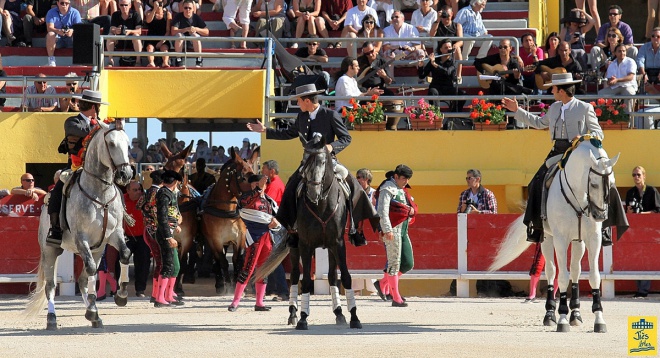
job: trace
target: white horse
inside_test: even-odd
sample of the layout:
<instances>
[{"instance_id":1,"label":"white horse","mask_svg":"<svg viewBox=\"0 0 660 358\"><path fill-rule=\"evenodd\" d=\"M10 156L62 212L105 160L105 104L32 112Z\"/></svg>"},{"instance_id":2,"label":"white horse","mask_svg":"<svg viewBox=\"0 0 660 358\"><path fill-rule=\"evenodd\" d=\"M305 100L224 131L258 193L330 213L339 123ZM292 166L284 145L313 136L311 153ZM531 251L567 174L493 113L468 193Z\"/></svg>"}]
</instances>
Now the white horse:
<instances>
[{"instance_id":1,"label":"white horse","mask_svg":"<svg viewBox=\"0 0 660 358\"><path fill-rule=\"evenodd\" d=\"M606 324L602 314L600 287L599 259L602 237L602 222L607 216L609 192L615 181L613 169L620 155L610 160L600 144L599 140L584 136L572 152L564 168L557 171L547 196L547 220L544 220L544 240L541 246L543 254L546 258L545 272L548 283L554 282L556 271L555 263L553 259L556 255L559 271L558 284L560 299L559 310L560 318L558 324L555 315L556 305L553 292L553 285L549 284L545 308L544 325L549 326L557 324L557 332L566 332L570 330L569 324L576 326L581 324L578 281L581 273L581 260L587 248L590 272L589 278L593 299L592 311L595 315L594 332L606 332ZM510 227L499 249L495 260L488 270L492 271L497 270L512 261L525 251L530 243L526 241L526 229L520 216ZM571 315L569 321L566 317L568 313L567 296L569 273L566 269L568 247L571 243L571 261L570 274L572 294L570 302Z\"/></svg>"},{"instance_id":2,"label":"white horse","mask_svg":"<svg viewBox=\"0 0 660 358\"><path fill-rule=\"evenodd\" d=\"M65 249L79 255L84 263L84 268L78 281L86 311L85 317L91 322L94 328L104 327L96 309L96 280L95 275L106 244L110 244L120 252L121 275L115 301L117 305L123 306L127 303L128 263L130 253L124 240L123 219L124 210L121 190L113 182L122 185L128 184L133 174L129 161L129 139L123 128L123 122L118 120L109 125L101 122L92 130L86 152L82 173L71 184L69 198L63 206L62 217L69 226L62 225L64 230L61 248L56 248L45 244L49 226L49 219L45 205L42 210L38 235L41 252L37 285L24 312L33 316L40 313L46 303L48 307L47 330L56 330L57 326L54 302L56 279L56 261Z\"/></svg>"}]
</instances>

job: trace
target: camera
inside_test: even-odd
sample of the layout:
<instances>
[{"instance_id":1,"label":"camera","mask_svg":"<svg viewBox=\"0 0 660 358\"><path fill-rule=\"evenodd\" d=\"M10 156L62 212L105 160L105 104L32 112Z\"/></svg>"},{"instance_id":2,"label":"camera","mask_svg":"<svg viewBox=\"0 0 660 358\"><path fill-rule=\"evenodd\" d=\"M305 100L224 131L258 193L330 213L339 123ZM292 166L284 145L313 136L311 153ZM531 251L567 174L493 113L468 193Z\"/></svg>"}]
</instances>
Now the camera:
<instances>
[{"instance_id":1,"label":"camera","mask_svg":"<svg viewBox=\"0 0 660 358\"><path fill-rule=\"evenodd\" d=\"M633 213L637 214L642 212L642 210L641 203L635 198L633 198L631 202L628 203L628 207L631 209L632 213Z\"/></svg>"},{"instance_id":2,"label":"camera","mask_svg":"<svg viewBox=\"0 0 660 358\"><path fill-rule=\"evenodd\" d=\"M66 32L70 29L69 26L64 26L60 29L64 32Z\"/></svg>"},{"instance_id":3,"label":"camera","mask_svg":"<svg viewBox=\"0 0 660 358\"><path fill-rule=\"evenodd\" d=\"M581 35L581 33L579 32L575 32L573 35L574 38L579 38Z\"/></svg>"},{"instance_id":4,"label":"camera","mask_svg":"<svg viewBox=\"0 0 660 358\"><path fill-rule=\"evenodd\" d=\"M120 34L125 36L126 34L127 29L126 28L124 25L121 25L120 28Z\"/></svg>"},{"instance_id":5,"label":"camera","mask_svg":"<svg viewBox=\"0 0 660 358\"><path fill-rule=\"evenodd\" d=\"M465 212L466 214L470 214L473 209L472 206L475 206L476 208L477 203L473 202L471 199L467 199L466 204L466 208Z\"/></svg>"},{"instance_id":6,"label":"camera","mask_svg":"<svg viewBox=\"0 0 660 358\"><path fill-rule=\"evenodd\" d=\"M448 18L450 17L448 13L445 11L441 11L440 16L442 18Z\"/></svg>"}]
</instances>

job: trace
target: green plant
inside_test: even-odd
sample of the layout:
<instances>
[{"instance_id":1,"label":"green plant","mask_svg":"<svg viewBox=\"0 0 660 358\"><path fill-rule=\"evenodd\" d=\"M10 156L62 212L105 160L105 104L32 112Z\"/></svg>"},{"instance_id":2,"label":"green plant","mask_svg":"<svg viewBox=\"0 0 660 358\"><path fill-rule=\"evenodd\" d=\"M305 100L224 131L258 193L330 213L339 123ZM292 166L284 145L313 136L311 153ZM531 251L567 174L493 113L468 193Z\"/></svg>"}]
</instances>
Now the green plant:
<instances>
[{"instance_id":1,"label":"green plant","mask_svg":"<svg viewBox=\"0 0 660 358\"><path fill-rule=\"evenodd\" d=\"M352 108L342 107L342 117L346 119L349 125L367 123L383 123L384 115L382 104L378 99L378 95L373 95L371 99L374 102L370 102L361 105L354 99L350 99L349 103Z\"/></svg>"},{"instance_id":2,"label":"green plant","mask_svg":"<svg viewBox=\"0 0 660 358\"><path fill-rule=\"evenodd\" d=\"M496 105L483 99L474 98L472 101L470 117L474 122L478 122L486 124L498 124L506 122L505 111L501 105ZM480 91L480 95L482 94Z\"/></svg>"},{"instance_id":3,"label":"green plant","mask_svg":"<svg viewBox=\"0 0 660 358\"><path fill-rule=\"evenodd\" d=\"M618 123L623 122L629 122L629 115L625 111L626 106L624 102L619 100L607 99L600 98L595 102L589 102L594 106L594 110L599 122L604 122L608 124Z\"/></svg>"}]
</instances>

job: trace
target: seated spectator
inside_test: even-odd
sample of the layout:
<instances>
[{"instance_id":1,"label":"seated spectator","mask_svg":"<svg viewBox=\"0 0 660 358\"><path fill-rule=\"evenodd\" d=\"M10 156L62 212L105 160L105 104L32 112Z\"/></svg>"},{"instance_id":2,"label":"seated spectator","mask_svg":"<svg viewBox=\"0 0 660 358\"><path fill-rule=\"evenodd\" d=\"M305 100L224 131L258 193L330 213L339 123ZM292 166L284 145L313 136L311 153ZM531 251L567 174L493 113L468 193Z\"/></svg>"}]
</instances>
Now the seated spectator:
<instances>
[{"instance_id":1,"label":"seated spectator","mask_svg":"<svg viewBox=\"0 0 660 358\"><path fill-rule=\"evenodd\" d=\"M366 41L362 48L362 55L357 58L358 64L360 68L358 79L363 81L359 86L365 88L378 88L383 90L383 95L388 96L394 96L394 93L389 89L386 86L392 83L393 79L389 76L385 70L386 65L386 61L375 49L375 47L372 42Z\"/></svg>"},{"instance_id":2,"label":"seated spectator","mask_svg":"<svg viewBox=\"0 0 660 358\"><path fill-rule=\"evenodd\" d=\"M320 48L320 43L317 41L319 36L315 35L311 35L306 47L302 47L298 49L294 55L301 59L305 62L320 63L328 63L328 56L324 50ZM322 76L324 77L328 86L330 86L330 76L328 72L324 71L320 71Z\"/></svg>"},{"instance_id":3,"label":"seated spectator","mask_svg":"<svg viewBox=\"0 0 660 358\"><path fill-rule=\"evenodd\" d=\"M534 70L540 61L544 59L543 50L537 47L534 37L531 33L526 33L521 36L521 41L522 47L520 48L519 55L523 62L523 68L524 70L522 74L523 80L523 86L536 91L537 87L535 81L535 77Z\"/></svg>"},{"instance_id":4,"label":"seated spectator","mask_svg":"<svg viewBox=\"0 0 660 358\"><path fill-rule=\"evenodd\" d=\"M0 0L0 7L2 19L2 31L5 35L7 39L7 46L13 46L24 47L27 45L22 41L16 41L18 38L23 38L23 24L20 15L22 10L21 6L23 2L20 0Z\"/></svg>"},{"instance_id":5,"label":"seated spectator","mask_svg":"<svg viewBox=\"0 0 660 358\"><path fill-rule=\"evenodd\" d=\"M438 16L437 12L431 7L431 0L421 0L421 4L419 8L413 12L410 24L416 28L418 32L420 37L430 37L431 30L432 26L437 22ZM432 47L431 43L425 43L425 46Z\"/></svg>"},{"instance_id":6,"label":"seated spectator","mask_svg":"<svg viewBox=\"0 0 660 358\"><path fill-rule=\"evenodd\" d=\"M99 25L101 27L103 35L107 35L110 33L111 19L110 15L117 11L115 1L113 0L111 5L109 0L72 0L72 7L79 11L82 23L86 24L90 23ZM108 13L110 6L114 9L112 12Z\"/></svg>"},{"instance_id":7,"label":"seated spectator","mask_svg":"<svg viewBox=\"0 0 660 358\"><path fill-rule=\"evenodd\" d=\"M379 23L384 27L388 26L391 21L391 17L395 9L394 6L393 0L371 0L368 2L368 6L372 7L376 12L378 16Z\"/></svg>"},{"instance_id":8,"label":"seated spectator","mask_svg":"<svg viewBox=\"0 0 660 358\"><path fill-rule=\"evenodd\" d=\"M247 137L243 139L242 146L238 151L238 155L244 160L250 157L251 155L251 148L249 138L247 138Z\"/></svg>"},{"instance_id":9,"label":"seated spectator","mask_svg":"<svg viewBox=\"0 0 660 358\"><path fill-rule=\"evenodd\" d=\"M591 66L592 70L599 72L605 72L610 62L614 60L615 56L614 48L619 44L623 44L624 38L619 29L613 27L608 30L607 37L607 46L594 51L597 46L593 48L589 55L589 63Z\"/></svg>"},{"instance_id":10,"label":"seated spectator","mask_svg":"<svg viewBox=\"0 0 660 358\"><path fill-rule=\"evenodd\" d=\"M283 0L276 0L272 1L268 0L258 0L256 4L252 9L252 17L258 18L255 27L255 36L263 37L267 37L267 30L271 30L276 39L282 39L286 27L291 26L287 18ZM268 15L270 19L270 26L267 26L266 17L266 9L268 9Z\"/></svg>"},{"instance_id":11,"label":"seated spectator","mask_svg":"<svg viewBox=\"0 0 660 358\"><path fill-rule=\"evenodd\" d=\"M545 66L551 70L555 69L562 68L568 73L572 73L574 79L581 79L582 77L583 70L579 62L575 60L572 54L569 43L563 40L558 47L558 55L556 56L539 62L535 70L535 73L540 75L545 83L551 82L553 72L554 73L559 73L552 71L548 72L541 68L541 66ZM582 94L584 92L576 85L576 93ZM548 91L549 93L553 90L549 87Z\"/></svg>"},{"instance_id":12,"label":"seated spectator","mask_svg":"<svg viewBox=\"0 0 660 358\"><path fill-rule=\"evenodd\" d=\"M211 154L211 150L208 145L208 144L205 140L201 139L199 139L197 143L196 149L193 157L193 161L197 161L199 158L203 158L205 161L205 163L210 160Z\"/></svg>"},{"instance_id":13,"label":"seated spectator","mask_svg":"<svg viewBox=\"0 0 660 358\"><path fill-rule=\"evenodd\" d=\"M505 70L514 72L510 74L503 75L499 81L492 81L489 90L489 94L494 95L501 95L503 89L505 94L512 94L519 95L523 93L531 94L531 90L527 89L520 85L520 80L522 72L521 59L517 56L511 54L512 48L508 39L504 39L500 41L499 49L499 53L487 56L483 58L478 58L474 61L474 65L479 74L488 74L493 75L493 73L488 73L483 66L487 65L491 66L502 65Z\"/></svg>"},{"instance_id":14,"label":"seated spectator","mask_svg":"<svg viewBox=\"0 0 660 358\"><path fill-rule=\"evenodd\" d=\"M660 93L660 92L655 86L660 84L660 27L654 28L650 37L650 41L641 46L638 53L637 64L640 74L644 76L643 82L645 87L645 92L655 94ZM647 69L654 73L648 73Z\"/></svg>"},{"instance_id":15,"label":"seated spectator","mask_svg":"<svg viewBox=\"0 0 660 358\"><path fill-rule=\"evenodd\" d=\"M59 99L59 107L61 112L79 112L78 99L73 97L65 97ZM78 85L78 81L74 80L66 80L67 93L73 95L82 93L82 89ZM71 72L64 76L66 77L73 78L78 76L75 72Z\"/></svg>"},{"instance_id":16,"label":"seated spectator","mask_svg":"<svg viewBox=\"0 0 660 358\"><path fill-rule=\"evenodd\" d=\"M612 27L618 29L623 39L623 43L628 51L626 55L636 61L638 52L634 44L632 28L625 22L621 21L622 15L622 10L620 6L616 5L611 5L609 8L609 22L604 23L599 29L596 41L596 45L592 47L592 48L590 53L593 61L593 57L597 59L602 57L602 51L608 46L608 42L606 42L606 36L609 36ZM596 67L591 70L599 70ZM591 62L592 66L595 63Z\"/></svg>"},{"instance_id":17,"label":"seated spectator","mask_svg":"<svg viewBox=\"0 0 660 358\"><path fill-rule=\"evenodd\" d=\"M164 160L156 146L152 145L150 145L147 150L147 154L145 155L144 160L143 162L150 163L162 163Z\"/></svg>"},{"instance_id":18,"label":"seated spectator","mask_svg":"<svg viewBox=\"0 0 660 358\"><path fill-rule=\"evenodd\" d=\"M4 80L0 80L0 102L0 107L4 107L6 100L6 98L1 96L4 96L6 93L6 81ZM2 57L0 54L0 77L6 77L7 73L4 71L2 63Z\"/></svg>"},{"instance_id":19,"label":"seated spectator","mask_svg":"<svg viewBox=\"0 0 660 358\"><path fill-rule=\"evenodd\" d=\"M46 47L48 58L48 66L56 66L56 61L54 55L55 48L63 48L72 47L73 43L73 25L81 23L81 16L77 9L71 7L71 0L58 0L57 7L49 10L46 17L46 26L48 32L46 38Z\"/></svg>"},{"instance_id":20,"label":"seated spectator","mask_svg":"<svg viewBox=\"0 0 660 358\"><path fill-rule=\"evenodd\" d=\"M329 37L328 28L334 31L343 31L347 13L353 6L352 1L348 0L323 0L321 3L321 16L316 17L316 25L317 33L320 37L327 38ZM329 43L327 47L330 48L334 48L335 44Z\"/></svg>"},{"instance_id":21,"label":"seated spectator","mask_svg":"<svg viewBox=\"0 0 660 358\"><path fill-rule=\"evenodd\" d=\"M302 38L306 28L309 35L316 35L316 23L315 19L319 16L321 9L321 0L293 0L293 8L295 16L295 26L296 30L294 38ZM291 46L293 48L297 48L298 44L294 42Z\"/></svg>"},{"instance_id":22,"label":"seated spectator","mask_svg":"<svg viewBox=\"0 0 660 358\"><path fill-rule=\"evenodd\" d=\"M171 12L165 7L165 3L162 1L156 1L152 3L155 6L147 11L145 21L149 36L170 36L170 27L172 19ZM161 52L168 52L172 47L171 42L166 40L148 40L144 42L144 47L147 52L154 52L156 49ZM155 67L157 66L165 68L170 67L169 60L169 56L164 56L154 60L154 56L148 56L148 62L147 67Z\"/></svg>"},{"instance_id":23,"label":"seated spectator","mask_svg":"<svg viewBox=\"0 0 660 358\"><path fill-rule=\"evenodd\" d=\"M481 172L476 169L471 169L467 171L466 180L469 187L460 194L457 210L458 213L462 213L491 214L497 214L497 202L493 192L483 187L481 183Z\"/></svg>"},{"instance_id":24,"label":"seated spectator","mask_svg":"<svg viewBox=\"0 0 660 358\"><path fill-rule=\"evenodd\" d=\"M247 37L249 31L250 21L249 17L252 3L250 0L227 0L224 6L223 21L230 32L230 37L239 37L239 30L240 32L240 36ZM239 47L243 49L247 49L246 42L242 42ZM236 15L238 14L240 25L235 22ZM232 44L232 48L234 48L235 44ZM186 1L193 1L191 0L183 0Z\"/></svg>"},{"instance_id":25,"label":"seated spectator","mask_svg":"<svg viewBox=\"0 0 660 358\"><path fill-rule=\"evenodd\" d=\"M450 5L444 5L438 13L438 18L432 26L429 35L441 38L442 39L453 37L463 37L463 30L462 25L453 21L453 11ZM454 55L454 61L462 61L462 51L463 41L461 40L451 42ZM459 63L457 69L457 75L458 83L462 83L462 64ZM438 53L439 43L433 43L434 49Z\"/></svg>"},{"instance_id":26,"label":"seated spectator","mask_svg":"<svg viewBox=\"0 0 660 358\"><path fill-rule=\"evenodd\" d=\"M382 41L376 39L385 37L384 36L382 29L378 26L375 18L371 14L367 14L362 20L362 28L358 31L357 36L359 38L363 38L370 39L374 47L375 51L379 53L382 47ZM358 43L358 46L363 46L366 42L364 43Z\"/></svg>"},{"instance_id":27,"label":"seated spectator","mask_svg":"<svg viewBox=\"0 0 660 358\"><path fill-rule=\"evenodd\" d=\"M44 195L47 193L42 189L34 186L34 178L31 173L26 173L21 176L21 186L13 188L11 191L11 195L22 195L30 198L35 201L38 201L40 196Z\"/></svg>"},{"instance_id":28,"label":"seated spectator","mask_svg":"<svg viewBox=\"0 0 660 358\"><path fill-rule=\"evenodd\" d=\"M110 34L139 37L141 35L142 19L139 13L130 11L131 4L131 0L119 0L119 10L112 14L110 30ZM121 50L130 50L129 40L108 40L107 45L108 51ZM121 57L127 66L131 65L136 66L140 65L140 58L138 55L133 65L131 62L134 58L133 56ZM138 52L142 52L142 44L140 39L135 39L130 41L132 42L132 50ZM114 61L112 56L109 56L109 66L114 66Z\"/></svg>"},{"instance_id":29,"label":"seated spectator","mask_svg":"<svg viewBox=\"0 0 660 358\"><path fill-rule=\"evenodd\" d=\"M144 156L143 150L141 148L140 142L138 138L133 138L131 143L132 147L130 149L129 154L130 158L133 163L141 163Z\"/></svg>"},{"instance_id":30,"label":"seated spectator","mask_svg":"<svg viewBox=\"0 0 660 358\"><path fill-rule=\"evenodd\" d=\"M569 43L573 57L580 62L583 69L587 69L587 57L585 45L585 34L592 29L595 23L595 19L589 15L582 9L576 8L571 11L570 15L562 20L564 24L560 32L560 39Z\"/></svg>"},{"instance_id":31,"label":"seated spectator","mask_svg":"<svg viewBox=\"0 0 660 358\"><path fill-rule=\"evenodd\" d=\"M406 59L417 60L425 58L426 54L420 41L385 41L383 45L383 53L387 56L394 57L395 55L404 52ZM404 16L402 12L395 10L392 16L391 25L387 27L383 30L385 38L402 38L419 37L419 33L415 27L409 24L404 22Z\"/></svg>"},{"instance_id":32,"label":"seated spectator","mask_svg":"<svg viewBox=\"0 0 660 358\"><path fill-rule=\"evenodd\" d=\"M183 12L183 4L182 0L172 0L171 3L171 8L174 13L179 13ZM194 11L197 15L201 16L201 10L202 0L193 0L194 10ZM221 2L225 3L228 1L226 0L221 0ZM249 13L249 8L248 11Z\"/></svg>"},{"instance_id":33,"label":"seated spectator","mask_svg":"<svg viewBox=\"0 0 660 358\"><path fill-rule=\"evenodd\" d=\"M367 0L357 0L357 6L350 8L346 14L346 18L341 35L342 38L350 37L356 39L358 31L360 31L362 27L362 19L369 13L376 21L376 25L380 26L376 11L372 8L367 6ZM353 42L349 42L347 46L348 50L348 53L352 53L353 46ZM339 42L334 46L339 47L343 45Z\"/></svg>"},{"instance_id":34,"label":"seated spectator","mask_svg":"<svg viewBox=\"0 0 660 358\"><path fill-rule=\"evenodd\" d=\"M486 7L487 0L470 0L470 7L465 7L459 10L454 21L462 25L463 33L463 37L488 37L490 36L482 20L481 13ZM478 53L476 57L477 59L486 57L493 41L487 40L482 42ZM468 60L470 54L474 45L475 41L464 41L462 56L463 60Z\"/></svg>"},{"instance_id":35,"label":"seated spectator","mask_svg":"<svg viewBox=\"0 0 660 358\"><path fill-rule=\"evenodd\" d=\"M193 12L194 6L194 0L184 0L183 7L183 12L176 15L172 21L171 34L173 36L184 37L192 37L209 36L209 30L201 17ZM182 52L184 44L184 40L175 40L175 52ZM200 41L195 41L191 41L195 52L202 52L202 45ZM196 67L202 67L203 63L203 58L199 56L196 60ZM183 58L176 58L176 66L180 68L183 64ZM247 31L244 31L244 37L247 37ZM246 48L244 42L242 48ZM235 0L227 0L231 2Z\"/></svg>"},{"instance_id":36,"label":"seated spectator","mask_svg":"<svg viewBox=\"0 0 660 358\"><path fill-rule=\"evenodd\" d=\"M544 59L546 59L554 57L557 55L557 49L561 41L557 32L552 32L547 36L546 40L544 48L543 47L544 53Z\"/></svg>"},{"instance_id":37,"label":"seated spectator","mask_svg":"<svg viewBox=\"0 0 660 358\"><path fill-rule=\"evenodd\" d=\"M32 47L32 36L34 31L41 33L46 33L46 17L53 4L53 0L27 0L26 2L27 6L25 11L25 15L22 20L24 36L27 47Z\"/></svg>"},{"instance_id":38,"label":"seated spectator","mask_svg":"<svg viewBox=\"0 0 660 358\"><path fill-rule=\"evenodd\" d=\"M452 49L452 44L449 39L445 39L439 43L441 55L438 62L433 52L430 56L430 61L424 66L422 60L418 64L418 75L421 80L431 75L432 77L428 92L429 96L452 95L466 95L465 91L458 89L456 67L453 57L450 52ZM464 106L465 100L449 101L449 112L461 112Z\"/></svg>"},{"instance_id":39,"label":"seated spectator","mask_svg":"<svg viewBox=\"0 0 660 358\"><path fill-rule=\"evenodd\" d=\"M212 158L211 163L216 164L223 164L227 162L230 158L225 154L225 148L222 146L218 146L216 150L217 154L212 152Z\"/></svg>"},{"instance_id":40,"label":"seated spectator","mask_svg":"<svg viewBox=\"0 0 660 358\"><path fill-rule=\"evenodd\" d=\"M349 56L343 59L339 70L335 76L336 77L335 94L338 97L352 96L353 97L363 96L382 95L383 91L378 88L369 88L366 92L362 92L357 85L356 76L358 75L360 68L358 62L355 58ZM335 110L341 113L343 107L349 107L349 100L339 99L335 101Z\"/></svg>"},{"instance_id":41,"label":"seated spectator","mask_svg":"<svg viewBox=\"0 0 660 358\"><path fill-rule=\"evenodd\" d=\"M637 69L637 65L634 60L626 56L627 50L625 44L618 44L615 49L614 53L617 58L609 64L605 77L607 81L607 86L598 93L606 97L612 95L635 95L638 88L636 77ZM633 105L635 99L625 99L626 111L630 113L634 111ZM630 122L632 125L632 116ZM651 117L647 118L652 121Z\"/></svg>"},{"instance_id":42,"label":"seated spectator","mask_svg":"<svg viewBox=\"0 0 660 358\"><path fill-rule=\"evenodd\" d=\"M34 112L53 112L57 106L58 102L58 98L38 98L30 97L27 95L36 94L51 94L55 96L56 92L55 88L47 84L46 77L44 73L40 73L36 76L44 79L35 81L34 80L34 85L26 88L22 104L23 111Z\"/></svg>"}]
</instances>

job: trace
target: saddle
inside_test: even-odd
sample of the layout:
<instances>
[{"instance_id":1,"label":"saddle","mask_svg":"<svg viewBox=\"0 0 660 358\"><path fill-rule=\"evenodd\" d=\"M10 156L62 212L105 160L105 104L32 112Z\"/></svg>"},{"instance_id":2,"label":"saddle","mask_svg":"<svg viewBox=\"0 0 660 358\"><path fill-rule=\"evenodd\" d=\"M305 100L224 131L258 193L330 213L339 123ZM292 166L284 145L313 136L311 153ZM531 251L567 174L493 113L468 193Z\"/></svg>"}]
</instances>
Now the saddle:
<instances>
[{"instance_id":1,"label":"saddle","mask_svg":"<svg viewBox=\"0 0 660 358\"><path fill-rule=\"evenodd\" d=\"M71 189L73 184L75 184L78 178L82 172L82 168L77 169L79 170L73 171L69 169L62 171L60 175L60 179L64 185L62 191L62 206L60 212L60 222L63 230L68 230L69 228L68 223L66 219L66 212L67 202L70 195Z\"/></svg>"}]
</instances>

